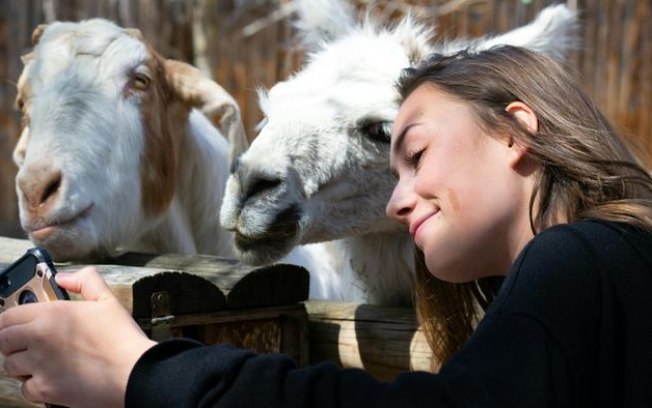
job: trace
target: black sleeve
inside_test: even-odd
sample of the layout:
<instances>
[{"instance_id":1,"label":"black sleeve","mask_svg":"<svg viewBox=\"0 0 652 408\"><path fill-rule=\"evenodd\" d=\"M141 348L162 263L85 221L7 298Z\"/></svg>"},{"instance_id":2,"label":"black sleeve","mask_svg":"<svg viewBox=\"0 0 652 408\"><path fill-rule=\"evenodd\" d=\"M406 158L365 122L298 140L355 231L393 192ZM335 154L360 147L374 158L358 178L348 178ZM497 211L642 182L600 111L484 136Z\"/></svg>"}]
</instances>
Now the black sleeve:
<instances>
[{"instance_id":1,"label":"black sleeve","mask_svg":"<svg viewBox=\"0 0 652 408\"><path fill-rule=\"evenodd\" d=\"M549 239L537 240L527 250L503 288L496 304L481 323L469 343L437 374L418 372L400 374L392 383L381 383L365 372L357 369L338 369L334 364L324 363L298 369L291 359L281 354L257 354L228 346L205 346L190 340L172 340L158 344L143 355L131 373L126 394L126 407L407 407L467 406L472 407L508 407L567 406L573 399L574 389L572 353L564 342L568 333L559 334L554 330L556 318L563 324L588 318L585 314L589 306L562 310L563 301L554 307L547 306L556 299L547 297L555 287L568 285L556 293L563 297L577 289L570 287L576 279L561 281L539 277L541 267L557 280L569 274L569 261L561 261L565 253L571 253L574 260L588 255L581 245L570 245L566 237L560 248L555 241L560 237L552 237L553 248L547 248ZM553 249L556 260L546 265ZM562 318L555 314L563 310Z\"/></svg>"}]
</instances>

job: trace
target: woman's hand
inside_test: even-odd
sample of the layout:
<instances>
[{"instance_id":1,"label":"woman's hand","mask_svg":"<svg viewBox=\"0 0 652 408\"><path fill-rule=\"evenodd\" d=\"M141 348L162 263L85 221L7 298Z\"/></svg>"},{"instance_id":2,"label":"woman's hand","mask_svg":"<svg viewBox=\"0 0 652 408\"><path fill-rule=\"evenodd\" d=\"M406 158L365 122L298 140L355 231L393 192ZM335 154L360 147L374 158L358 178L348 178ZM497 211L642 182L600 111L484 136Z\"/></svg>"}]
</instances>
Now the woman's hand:
<instances>
[{"instance_id":1,"label":"woman's hand","mask_svg":"<svg viewBox=\"0 0 652 408\"><path fill-rule=\"evenodd\" d=\"M26 399L36 402L44 402L72 407L122 407L129 375L139 357L154 344L142 331L125 308L117 300L97 270L91 266L74 273L60 273L56 275L56 282L67 291L81 294L84 301L60 301L26 304L11 308L0 314L0 352L6 356L4 367L8 374L23 381L22 392Z\"/></svg>"}]
</instances>

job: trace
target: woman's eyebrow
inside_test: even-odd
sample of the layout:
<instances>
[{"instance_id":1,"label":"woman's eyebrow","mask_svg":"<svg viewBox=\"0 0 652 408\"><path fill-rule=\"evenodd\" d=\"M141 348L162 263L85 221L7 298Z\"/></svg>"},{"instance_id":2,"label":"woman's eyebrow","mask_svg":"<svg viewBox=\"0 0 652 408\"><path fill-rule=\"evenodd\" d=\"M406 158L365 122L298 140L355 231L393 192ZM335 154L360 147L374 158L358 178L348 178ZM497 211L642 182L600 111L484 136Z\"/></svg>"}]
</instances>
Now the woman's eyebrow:
<instances>
[{"instance_id":1,"label":"woman's eyebrow","mask_svg":"<svg viewBox=\"0 0 652 408\"><path fill-rule=\"evenodd\" d=\"M404 127L398 135L392 149L393 153L396 154L401 148L407 133L410 129L418 124L419 123L412 123Z\"/></svg>"}]
</instances>

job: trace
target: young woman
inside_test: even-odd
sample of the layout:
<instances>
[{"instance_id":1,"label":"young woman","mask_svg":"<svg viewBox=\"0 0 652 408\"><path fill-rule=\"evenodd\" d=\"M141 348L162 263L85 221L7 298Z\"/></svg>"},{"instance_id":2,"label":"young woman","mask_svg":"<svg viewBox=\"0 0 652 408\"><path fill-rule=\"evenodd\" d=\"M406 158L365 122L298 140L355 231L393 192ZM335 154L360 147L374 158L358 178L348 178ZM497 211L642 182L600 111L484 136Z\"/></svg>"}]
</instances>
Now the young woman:
<instances>
[{"instance_id":1,"label":"young woman","mask_svg":"<svg viewBox=\"0 0 652 408\"><path fill-rule=\"evenodd\" d=\"M398 86L404 99L392 134L391 167L400 178L387 208L388 215L407 225L420 251L419 310L437 355L446 361L437 374L418 372L401 374L392 384L379 383L362 370L339 370L329 363L298 369L289 358L276 354L259 355L227 346L205 346L190 340L178 339L155 344L142 333L93 268L56 276L60 285L73 292L80 292L86 301L31 304L13 308L0 315L0 347L8 373L23 380L23 393L28 399L72 406L132 407L325 406L461 406L484 407L581 406L647 406L652 397L652 180L630 150L573 80L552 60L520 48L503 47L481 52L464 52L448 57L436 55L416 69L407 70ZM476 306L493 295L477 282L499 276L505 279L481 320Z\"/></svg>"}]
</instances>

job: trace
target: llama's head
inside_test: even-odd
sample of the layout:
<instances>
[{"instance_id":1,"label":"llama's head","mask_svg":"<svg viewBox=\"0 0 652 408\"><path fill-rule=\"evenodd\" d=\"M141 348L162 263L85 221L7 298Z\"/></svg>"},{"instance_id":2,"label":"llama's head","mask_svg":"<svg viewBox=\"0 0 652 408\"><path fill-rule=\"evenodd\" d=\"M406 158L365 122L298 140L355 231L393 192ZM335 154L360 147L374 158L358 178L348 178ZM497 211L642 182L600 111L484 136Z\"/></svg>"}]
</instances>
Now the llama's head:
<instances>
[{"instance_id":1,"label":"llama's head","mask_svg":"<svg viewBox=\"0 0 652 408\"><path fill-rule=\"evenodd\" d=\"M447 52L473 44L478 48L501 43L530 46L558 54L567 48L576 15L563 6L547 9L530 25L492 39L431 45L429 30L408 17L394 27L380 27L369 18L357 23L348 5L323 0L319 6L313 3L300 8L300 28L311 52L304 68L286 81L276 84L266 93L260 92L260 105L265 116L258 135L248 150L234 162L221 211L221 224L235 232L238 255L246 262L257 264L277 260L296 245L376 232L395 230L399 228L385 217L384 209L395 182L388 165L391 126L399 107L399 98L394 85L402 70L434 51Z\"/></svg>"},{"instance_id":2,"label":"llama's head","mask_svg":"<svg viewBox=\"0 0 652 408\"><path fill-rule=\"evenodd\" d=\"M175 193L175 167L179 159L179 146L193 108L200 108L208 113L219 112L226 121L239 120L239 112L233 99L217 84L201 76L198 70L187 64L162 58L143 39L137 30L121 28L106 20L94 19L77 23L59 22L37 27L32 37L34 50L24 57L25 66L18 82L17 106L22 111L24 128L14 151L14 160L19 167L16 182L21 223L31 240L46 247L56 259L82 258L110 254L118 246L133 239L158 220L167 209Z\"/></svg>"}]
</instances>

